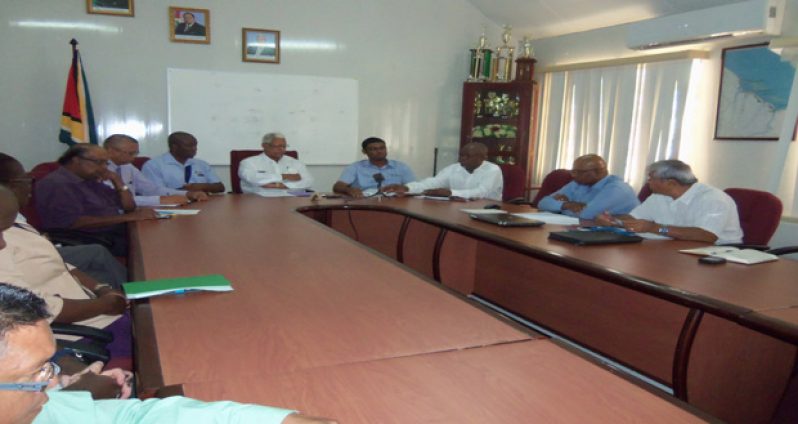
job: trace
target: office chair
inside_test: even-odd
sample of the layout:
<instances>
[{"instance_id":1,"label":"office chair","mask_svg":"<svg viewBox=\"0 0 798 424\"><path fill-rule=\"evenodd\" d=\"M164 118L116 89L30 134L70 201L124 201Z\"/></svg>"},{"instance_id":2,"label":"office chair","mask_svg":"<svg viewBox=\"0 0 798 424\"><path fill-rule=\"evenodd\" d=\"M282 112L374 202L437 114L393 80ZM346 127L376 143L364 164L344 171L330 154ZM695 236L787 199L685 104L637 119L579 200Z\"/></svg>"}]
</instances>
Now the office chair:
<instances>
[{"instance_id":1,"label":"office chair","mask_svg":"<svg viewBox=\"0 0 798 424\"><path fill-rule=\"evenodd\" d=\"M150 158L146 156L138 156L133 160L132 164L137 168L141 170L143 166L146 162L150 160Z\"/></svg>"},{"instance_id":2,"label":"office chair","mask_svg":"<svg viewBox=\"0 0 798 424\"><path fill-rule=\"evenodd\" d=\"M536 195L530 204L532 207L536 207L542 198L555 192L573 180L573 178L570 170L564 169L556 169L547 174L542 183L541 186Z\"/></svg>"},{"instance_id":3,"label":"office chair","mask_svg":"<svg viewBox=\"0 0 798 424\"><path fill-rule=\"evenodd\" d=\"M637 196L639 200L641 203L645 201L652 193L652 192L647 182L646 182L641 188Z\"/></svg>"},{"instance_id":4,"label":"office chair","mask_svg":"<svg viewBox=\"0 0 798 424\"><path fill-rule=\"evenodd\" d=\"M743 244L752 246L745 246L751 248L757 247L767 249L767 245L778 227L783 209L781 201L775 196L768 192L739 188L729 188L724 190L736 203L741 227L743 232Z\"/></svg>"},{"instance_id":5,"label":"office chair","mask_svg":"<svg viewBox=\"0 0 798 424\"><path fill-rule=\"evenodd\" d=\"M264 152L261 150L230 150L230 174L232 190L232 193L242 194L240 179L238 175L239 166L241 161L249 157L256 156ZM298 151L286 151L285 154L298 160Z\"/></svg>"},{"instance_id":6,"label":"office chair","mask_svg":"<svg viewBox=\"0 0 798 424\"><path fill-rule=\"evenodd\" d=\"M74 357L87 365L97 361L107 364L111 358L109 350L105 346L113 340L113 334L107 331L91 327L73 324L51 323L50 326L55 335L64 335L82 337L81 341L72 341L56 339L57 349L67 351Z\"/></svg>"},{"instance_id":7,"label":"office chair","mask_svg":"<svg viewBox=\"0 0 798 424\"><path fill-rule=\"evenodd\" d=\"M525 189L525 174L520 165L502 164L500 165L503 177L503 193L502 200L505 202L516 203L520 203L526 200Z\"/></svg>"}]
</instances>

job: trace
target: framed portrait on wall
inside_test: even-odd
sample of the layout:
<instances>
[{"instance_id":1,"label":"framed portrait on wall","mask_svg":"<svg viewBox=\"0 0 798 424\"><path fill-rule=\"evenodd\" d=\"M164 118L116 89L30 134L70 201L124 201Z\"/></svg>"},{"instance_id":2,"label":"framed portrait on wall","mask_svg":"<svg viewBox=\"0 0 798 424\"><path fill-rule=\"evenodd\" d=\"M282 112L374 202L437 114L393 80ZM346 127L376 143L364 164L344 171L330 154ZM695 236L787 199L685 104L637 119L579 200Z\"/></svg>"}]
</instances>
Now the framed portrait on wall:
<instances>
[{"instance_id":1,"label":"framed portrait on wall","mask_svg":"<svg viewBox=\"0 0 798 424\"><path fill-rule=\"evenodd\" d=\"M121 16L134 17L134 0L86 0L87 9L87 13L94 14L103 14Z\"/></svg>"},{"instance_id":2,"label":"framed portrait on wall","mask_svg":"<svg viewBox=\"0 0 798 424\"><path fill-rule=\"evenodd\" d=\"M211 36L210 13L209 9L202 9L178 7L169 7L169 18L170 40L174 42L193 43L209 44Z\"/></svg>"},{"instance_id":3,"label":"framed portrait on wall","mask_svg":"<svg viewBox=\"0 0 798 424\"><path fill-rule=\"evenodd\" d=\"M767 43L723 49L722 63L715 132L715 140L778 140L782 129L796 68L791 63L781 60L780 56L769 49Z\"/></svg>"},{"instance_id":4,"label":"framed portrait on wall","mask_svg":"<svg viewBox=\"0 0 798 424\"><path fill-rule=\"evenodd\" d=\"M242 28L242 58L244 62L280 63L280 31L264 29L246 28Z\"/></svg>"}]
</instances>

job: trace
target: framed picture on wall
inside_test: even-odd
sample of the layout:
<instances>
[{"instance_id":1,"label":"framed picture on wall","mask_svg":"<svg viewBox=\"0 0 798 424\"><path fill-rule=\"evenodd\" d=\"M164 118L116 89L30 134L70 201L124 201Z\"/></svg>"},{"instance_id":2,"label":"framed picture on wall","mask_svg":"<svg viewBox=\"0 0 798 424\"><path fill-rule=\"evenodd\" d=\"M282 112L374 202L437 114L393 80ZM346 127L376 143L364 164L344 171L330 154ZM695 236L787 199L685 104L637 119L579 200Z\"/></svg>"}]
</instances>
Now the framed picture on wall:
<instances>
[{"instance_id":1,"label":"framed picture on wall","mask_svg":"<svg viewBox=\"0 0 798 424\"><path fill-rule=\"evenodd\" d=\"M211 36L210 17L210 11L207 9L202 9L178 7L169 7L169 18L170 40L174 42L193 43L209 44Z\"/></svg>"},{"instance_id":2,"label":"framed picture on wall","mask_svg":"<svg viewBox=\"0 0 798 424\"><path fill-rule=\"evenodd\" d=\"M771 51L766 43L724 49L722 53L722 67L719 92L715 133L715 138L719 140L778 140L781 132L795 72L795 67L791 63L781 60L779 55Z\"/></svg>"},{"instance_id":3,"label":"framed picture on wall","mask_svg":"<svg viewBox=\"0 0 798 424\"><path fill-rule=\"evenodd\" d=\"M94 14L102 14L133 17L134 15L134 0L86 0L87 9L87 13Z\"/></svg>"},{"instance_id":4,"label":"framed picture on wall","mask_svg":"<svg viewBox=\"0 0 798 424\"><path fill-rule=\"evenodd\" d=\"M280 31L264 29L246 28L242 28L242 59L246 62L280 63Z\"/></svg>"}]
</instances>

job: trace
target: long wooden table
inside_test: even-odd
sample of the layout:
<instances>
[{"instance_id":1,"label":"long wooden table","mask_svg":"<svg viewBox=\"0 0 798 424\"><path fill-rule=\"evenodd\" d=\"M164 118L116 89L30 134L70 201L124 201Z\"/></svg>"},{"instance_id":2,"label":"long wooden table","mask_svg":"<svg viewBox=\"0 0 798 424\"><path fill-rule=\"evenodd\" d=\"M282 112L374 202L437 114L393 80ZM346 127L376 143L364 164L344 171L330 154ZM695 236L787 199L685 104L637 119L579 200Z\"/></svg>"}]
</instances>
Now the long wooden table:
<instances>
[{"instance_id":1,"label":"long wooden table","mask_svg":"<svg viewBox=\"0 0 798 424\"><path fill-rule=\"evenodd\" d=\"M472 220L458 209L480 207L488 202L462 204L414 199L383 199L336 204L311 205L301 209L305 214L405 264L466 295L477 296L607 356L673 388L676 396L730 422L762 422L771 419L778 407L798 408L798 401L782 398L796 362L798 338L798 315L794 310L798 302L798 263L787 260L753 266L734 264L712 267L698 264L694 256L678 253L679 249L698 247L700 243L673 241L648 241L633 245L580 247L548 240L548 233L563 227L549 225L534 229L502 228ZM521 211L530 209L506 204L507 209Z\"/></svg>"},{"instance_id":2,"label":"long wooden table","mask_svg":"<svg viewBox=\"0 0 798 424\"><path fill-rule=\"evenodd\" d=\"M418 422L411 403L401 411L395 398L393 406L367 397L393 398L407 392L410 383L418 393L435 393L460 408L458 413L444 407L427 421L454 422L470 413L475 417L497 418L470 422L528 422L527 418L549 414L528 400L528 393L542 392L541 402L552 402L580 391L599 393L611 388L612 394L578 397L562 404L571 411L560 411L574 418L597 414L618 420L646 420L654 410L663 421L693 421L680 407L543 340L540 336L477 306L455 292L295 211L311 204L307 199L266 199L244 196L226 196L192 206L202 208L200 215L161 222L141 222L132 226L130 266L137 280L220 273L233 281L234 293L164 296L134 306L137 370L141 389L150 391L163 386L180 385L184 393L206 399L221 398L277 404L335 417L347 417L346 422ZM350 397L363 399L361 406L344 405L308 397L309 393L325 394L340 388L346 386ZM479 405L485 387L496 385L508 374L511 398ZM537 378L538 368L545 368L565 379L561 384ZM513 406L506 412L498 409L504 402ZM628 397L637 401L633 403L615 400ZM370 379L386 384L368 386ZM363 384L335 383L341 379ZM527 360L538 363L515 367ZM385 396L373 393L378 386ZM284 396L274 400L272 392Z\"/></svg>"}]
</instances>

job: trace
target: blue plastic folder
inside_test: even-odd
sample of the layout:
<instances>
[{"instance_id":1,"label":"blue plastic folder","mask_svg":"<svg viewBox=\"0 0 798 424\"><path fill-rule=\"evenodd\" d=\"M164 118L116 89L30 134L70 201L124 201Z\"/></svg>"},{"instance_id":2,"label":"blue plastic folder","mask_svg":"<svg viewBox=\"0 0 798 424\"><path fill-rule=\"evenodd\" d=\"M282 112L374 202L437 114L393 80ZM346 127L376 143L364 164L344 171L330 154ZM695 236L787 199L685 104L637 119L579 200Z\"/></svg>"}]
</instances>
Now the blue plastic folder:
<instances>
[{"instance_id":1,"label":"blue plastic folder","mask_svg":"<svg viewBox=\"0 0 798 424\"><path fill-rule=\"evenodd\" d=\"M216 274L217 275L209 275L145 281L124 283L123 288L127 298L132 300L167 294L178 294L190 291L201 291L224 292L233 290L231 283L224 276Z\"/></svg>"}]
</instances>

